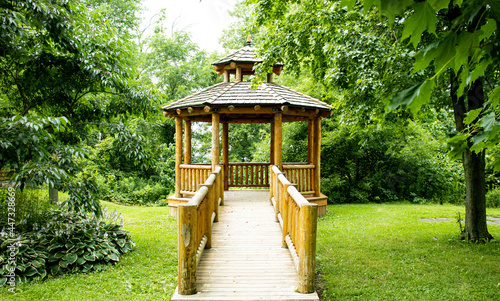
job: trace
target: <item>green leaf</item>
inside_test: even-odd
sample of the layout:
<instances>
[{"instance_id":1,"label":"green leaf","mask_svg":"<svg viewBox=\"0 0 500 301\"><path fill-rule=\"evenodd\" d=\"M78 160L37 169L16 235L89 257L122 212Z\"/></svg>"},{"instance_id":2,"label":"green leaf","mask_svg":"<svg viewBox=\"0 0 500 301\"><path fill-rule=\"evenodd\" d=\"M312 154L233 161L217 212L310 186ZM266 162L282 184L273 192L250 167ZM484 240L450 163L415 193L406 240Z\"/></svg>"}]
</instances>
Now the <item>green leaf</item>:
<instances>
[{"instance_id":1,"label":"green leaf","mask_svg":"<svg viewBox=\"0 0 500 301\"><path fill-rule=\"evenodd\" d=\"M491 131L493 126L495 123L495 112L492 112L482 117L481 126L485 132L487 132Z\"/></svg>"},{"instance_id":2,"label":"green leaf","mask_svg":"<svg viewBox=\"0 0 500 301\"><path fill-rule=\"evenodd\" d=\"M436 12L440 11L442 9L447 9L449 4L450 0L427 0L427 1L429 4L435 11Z\"/></svg>"},{"instance_id":3,"label":"green leaf","mask_svg":"<svg viewBox=\"0 0 500 301\"><path fill-rule=\"evenodd\" d=\"M24 275L28 277L32 277L34 275L38 273L37 269L33 267L29 267L25 272Z\"/></svg>"},{"instance_id":4,"label":"green leaf","mask_svg":"<svg viewBox=\"0 0 500 301\"><path fill-rule=\"evenodd\" d=\"M4 276L0 277L0 287L2 287L7 281L7 277L2 277Z\"/></svg>"},{"instance_id":5,"label":"green leaf","mask_svg":"<svg viewBox=\"0 0 500 301\"><path fill-rule=\"evenodd\" d=\"M93 254L86 254L83 256L86 261L94 261L96 258L97 257Z\"/></svg>"},{"instance_id":6,"label":"green leaf","mask_svg":"<svg viewBox=\"0 0 500 301\"><path fill-rule=\"evenodd\" d=\"M435 86L435 82L432 80L427 80L423 82L398 93L395 97L390 100L389 109L392 110L396 109L401 106L406 106L414 115L420 110L421 106L429 102L432 91Z\"/></svg>"},{"instance_id":7,"label":"green leaf","mask_svg":"<svg viewBox=\"0 0 500 301\"><path fill-rule=\"evenodd\" d=\"M78 258L78 256L76 254L72 253L71 253L67 255L67 259L66 259L68 264L73 264Z\"/></svg>"},{"instance_id":8,"label":"green leaf","mask_svg":"<svg viewBox=\"0 0 500 301\"><path fill-rule=\"evenodd\" d=\"M114 261L119 261L119 257L118 255L114 253L111 253L108 255L109 259L110 259Z\"/></svg>"},{"instance_id":9,"label":"green leaf","mask_svg":"<svg viewBox=\"0 0 500 301\"><path fill-rule=\"evenodd\" d=\"M488 97L493 107L497 107L500 103L500 86L497 86L497 87L488 93Z\"/></svg>"},{"instance_id":10,"label":"green leaf","mask_svg":"<svg viewBox=\"0 0 500 301\"><path fill-rule=\"evenodd\" d=\"M476 65L475 69L470 73L467 79L467 84L468 86L471 82L475 82L479 77L484 76L486 70L491 63L491 60L489 59L485 59L480 62L480 63Z\"/></svg>"},{"instance_id":11,"label":"green leaf","mask_svg":"<svg viewBox=\"0 0 500 301\"><path fill-rule=\"evenodd\" d=\"M381 0L380 2L380 6L379 8L383 16L384 14L388 19L390 24L394 23L395 17L396 15L402 16L404 13L407 7L411 5L414 2L411 0ZM375 4L377 4L376 1Z\"/></svg>"},{"instance_id":12,"label":"green leaf","mask_svg":"<svg viewBox=\"0 0 500 301\"><path fill-rule=\"evenodd\" d=\"M479 37L478 36L479 41L490 38L497 28L497 24L495 20L491 19L488 19L486 24L485 24L480 28L480 32Z\"/></svg>"},{"instance_id":13,"label":"green leaf","mask_svg":"<svg viewBox=\"0 0 500 301\"><path fill-rule=\"evenodd\" d=\"M354 6L356 2L356 0L341 0L341 4L340 2L341 7L347 7L348 10L351 10Z\"/></svg>"},{"instance_id":14,"label":"green leaf","mask_svg":"<svg viewBox=\"0 0 500 301\"><path fill-rule=\"evenodd\" d=\"M436 30L436 25L438 21L436 13L432 7L426 2L420 2L413 4L414 14L407 19L404 23L404 28L401 40L403 41L407 38L411 36L410 41L413 45L415 49L416 48L421 38L422 33L427 30L428 33L435 34Z\"/></svg>"},{"instance_id":15,"label":"green leaf","mask_svg":"<svg viewBox=\"0 0 500 301\"><path fill-rule=\"evenodd\" d=\"M452 148L449 152L450 159L457 160L462 158L462 154L465 150L467 146L467 136L462 134L460 134L450 138L447 142L447 144Z\"/></svg>"},{"instance_id":16,"label":"green leaf","mask_svg":"<svg viewBox=\"0 0 500 301\"><path fill-rule=\"evenodd\" d=\"M84 257L82 256L77 258L77 263L80 265L84 264L85 262L86 264L86 261Z\"/></svg>"},{"instance_id":17,"label":"green leaf","mask_svg":"<svg viewBox=\"0 0 500 301\"><path fill-rule=\"evenodd\" d=\"M465 116L464 121L463 119L464 124L468 125L470 124L478 117L482 110L482 108L479 108L468 112L466 118Z\"/></svg>"}]
</instances>

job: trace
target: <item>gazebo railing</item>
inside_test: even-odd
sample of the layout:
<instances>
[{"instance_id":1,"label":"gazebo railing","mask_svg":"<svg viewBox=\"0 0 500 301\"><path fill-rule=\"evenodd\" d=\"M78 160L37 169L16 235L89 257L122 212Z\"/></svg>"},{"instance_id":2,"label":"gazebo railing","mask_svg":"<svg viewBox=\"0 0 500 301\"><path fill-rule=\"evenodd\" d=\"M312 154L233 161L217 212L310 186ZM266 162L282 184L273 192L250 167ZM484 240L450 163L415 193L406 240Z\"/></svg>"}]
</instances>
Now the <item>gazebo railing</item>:
<instances>
[{"instance_id":1,"label":"gazebo railing","mask_svg":"<svg viewBox=\"0 0 500 301\"><path fill-rule=\"evenodd\" d=\"M228 163L228 187L269 187L269 171L270 163Z\"/></svg>"},{"instance_id":2,"label":"gazebo railing","mask_svg":"<svg viewBox=\"0 0 500 301\"><path fill-rule=\"evenodd\" d=\"M306 195L315 194L314 181L314 175L315 167L313 164L297 163L283 163L283 172L287 179L291 182L297 184L296 188L301 194Z\"/></svg>"},{"instance_id":3,"label":"gazebo railing","mask_svg":"<svg viewBox=\"0 0 500 301\"><path fill-rule=\"evenodd\" d=\"M204 249L211 248L212 224L218 220L219 205L223 202L224 189L223 180L223 169L218 165L214 172L210 173L207 179L196 192L187 204L179 204L178 209L178 294L185 295L195 294L197 289L196 282L196 270Z\"/></svg>"},{"instance_id":4,"label":"gazebo railing","mask_svg":"<svg viewBox=\"0 0 500 301\"><path fill-rule=\"evenodd\" d=\"M186 195L194 195L197 190L202 183L208 178L212 168L210 164L180 164L181 182L181 189L180 193Z\"/></svg>"},{"instance_id":5,"label":"gazebo railing","mask_svg":"<svg viewBox=\"0 0 500 301\"><path fill-rule=\"evenodd\" d=\"M298 292L303 293L309 293L314 292L316 240L317 227L318 205L307 201L304 197L284 175L276 165L271 168L271 200L275 209L276 215L282 227L283 242L283 247L288 247L293 259L299 275L298 288Z\"/></svg>"}]
</instances>

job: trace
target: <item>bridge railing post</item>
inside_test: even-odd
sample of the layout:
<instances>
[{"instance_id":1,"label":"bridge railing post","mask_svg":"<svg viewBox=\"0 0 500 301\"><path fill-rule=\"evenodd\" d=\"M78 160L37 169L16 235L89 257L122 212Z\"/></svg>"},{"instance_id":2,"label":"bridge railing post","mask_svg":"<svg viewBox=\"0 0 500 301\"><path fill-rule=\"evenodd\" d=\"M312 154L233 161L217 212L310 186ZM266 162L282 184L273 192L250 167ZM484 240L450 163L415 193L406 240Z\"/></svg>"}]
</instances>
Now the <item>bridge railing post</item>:
<instances>
[{"instance_id":1,"label":"bridge railing post","mask_svg":"<svg viewBox=\"0 0 500 301\"><path fill-rule=\"evenodd\" d=\"M299 255L299 269L298 267L299 276L298 291L301 293L311 293L315 291L314 285L315 279L315 262L316 246L317 224L318 207L317 204L308 203L300 206L299 223L299 235L300 239Z\"/></svg>"},{"instance_id":2,"label":"bridge railing post","mask_svg":"<svg viewBox=\"0 0 500 301\"><path fill-rule=\"evenodd\" d=\"M197 238L198 227L197 222L197 206L189 204L180 204L178 207L178 285L178 293L182 295L196 294L196 257L198 245L197 244L198 239Z\"/></svg>"}]
</instances>

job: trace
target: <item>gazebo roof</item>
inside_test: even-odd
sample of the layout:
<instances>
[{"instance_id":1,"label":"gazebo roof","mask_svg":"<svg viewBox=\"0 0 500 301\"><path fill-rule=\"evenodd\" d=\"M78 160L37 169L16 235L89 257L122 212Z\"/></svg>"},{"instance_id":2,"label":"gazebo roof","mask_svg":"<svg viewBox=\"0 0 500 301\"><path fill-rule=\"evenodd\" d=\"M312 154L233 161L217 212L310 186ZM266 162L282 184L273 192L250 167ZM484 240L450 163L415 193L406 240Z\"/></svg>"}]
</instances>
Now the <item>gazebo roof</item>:
<instances>
[{"instance_id":1,"label":"gazebo roof","mask_svg":"<svg viewBox=\"0 0 500 301\"><path fill-rule=\"evenodd\" d=\"M220 106L253 106L257 105L264 106L286 106L311 109L331 110L331 106L324 102L304 94L300 93L282 85L275 83L263 83L253 90L251 82L245 81L238 82L234 81L216 84L191 95L176 101L162 108L163 110L167 111L179 109L185 109L189 107Z\"/></svg>"},{"instance_id":2,"label":"gazebo roof","mask_svg":"<svg viewBox=\"0 0 500 301\"><path fill-rule=\"evenodd\" d=\"M227 122L270 122L276 112L283 112L283 121L292 121L307 120L316 116L324 117L330 116L331 106L324 102L293 90L282 85L272 82L272 74L268 74L268 81L259 85L255 90L250 81L243 81L243 75L251 75L255 74L254 65L263 61L255 56L254 48L249 37L246 46L212 64L219 75L224 74L224 82L216 84L162 107L165 116L179 117L196 121L211 121L210 116L213 112L221 113L221 120ZM273 68L273 73L279 75L282 69L283 64L275 64ZM230 81L231 74L235 75L234 81Z\"/></svg>"}]
</instances>

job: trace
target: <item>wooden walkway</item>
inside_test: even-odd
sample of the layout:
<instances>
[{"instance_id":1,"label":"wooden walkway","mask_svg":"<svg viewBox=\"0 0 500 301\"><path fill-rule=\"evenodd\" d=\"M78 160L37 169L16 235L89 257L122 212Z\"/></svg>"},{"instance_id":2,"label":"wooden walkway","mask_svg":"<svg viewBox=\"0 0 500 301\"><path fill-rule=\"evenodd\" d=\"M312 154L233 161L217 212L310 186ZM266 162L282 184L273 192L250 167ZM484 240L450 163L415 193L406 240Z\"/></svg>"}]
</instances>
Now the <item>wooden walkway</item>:
<instances>
[{"instance_id":1,"label":"wooden walkway","mask_svg":"<svg viewBox=\"0 0 500 301\"><path fill-rule=\"evenodd\" d=\"M231 190L225 192L225 206L220 207L220 213L219 222L214 224L212 235L212 248L205 250L198 267L197 272L198 293L194 295L181 295L174 293L172 300L319 300L317 293L301 294L296 292L298 278L298 274L288 249L282 248L281 240L282 234L279 224L275 218L274 210L269 201L269 190Z\"/></svg>"}]
</instances>

